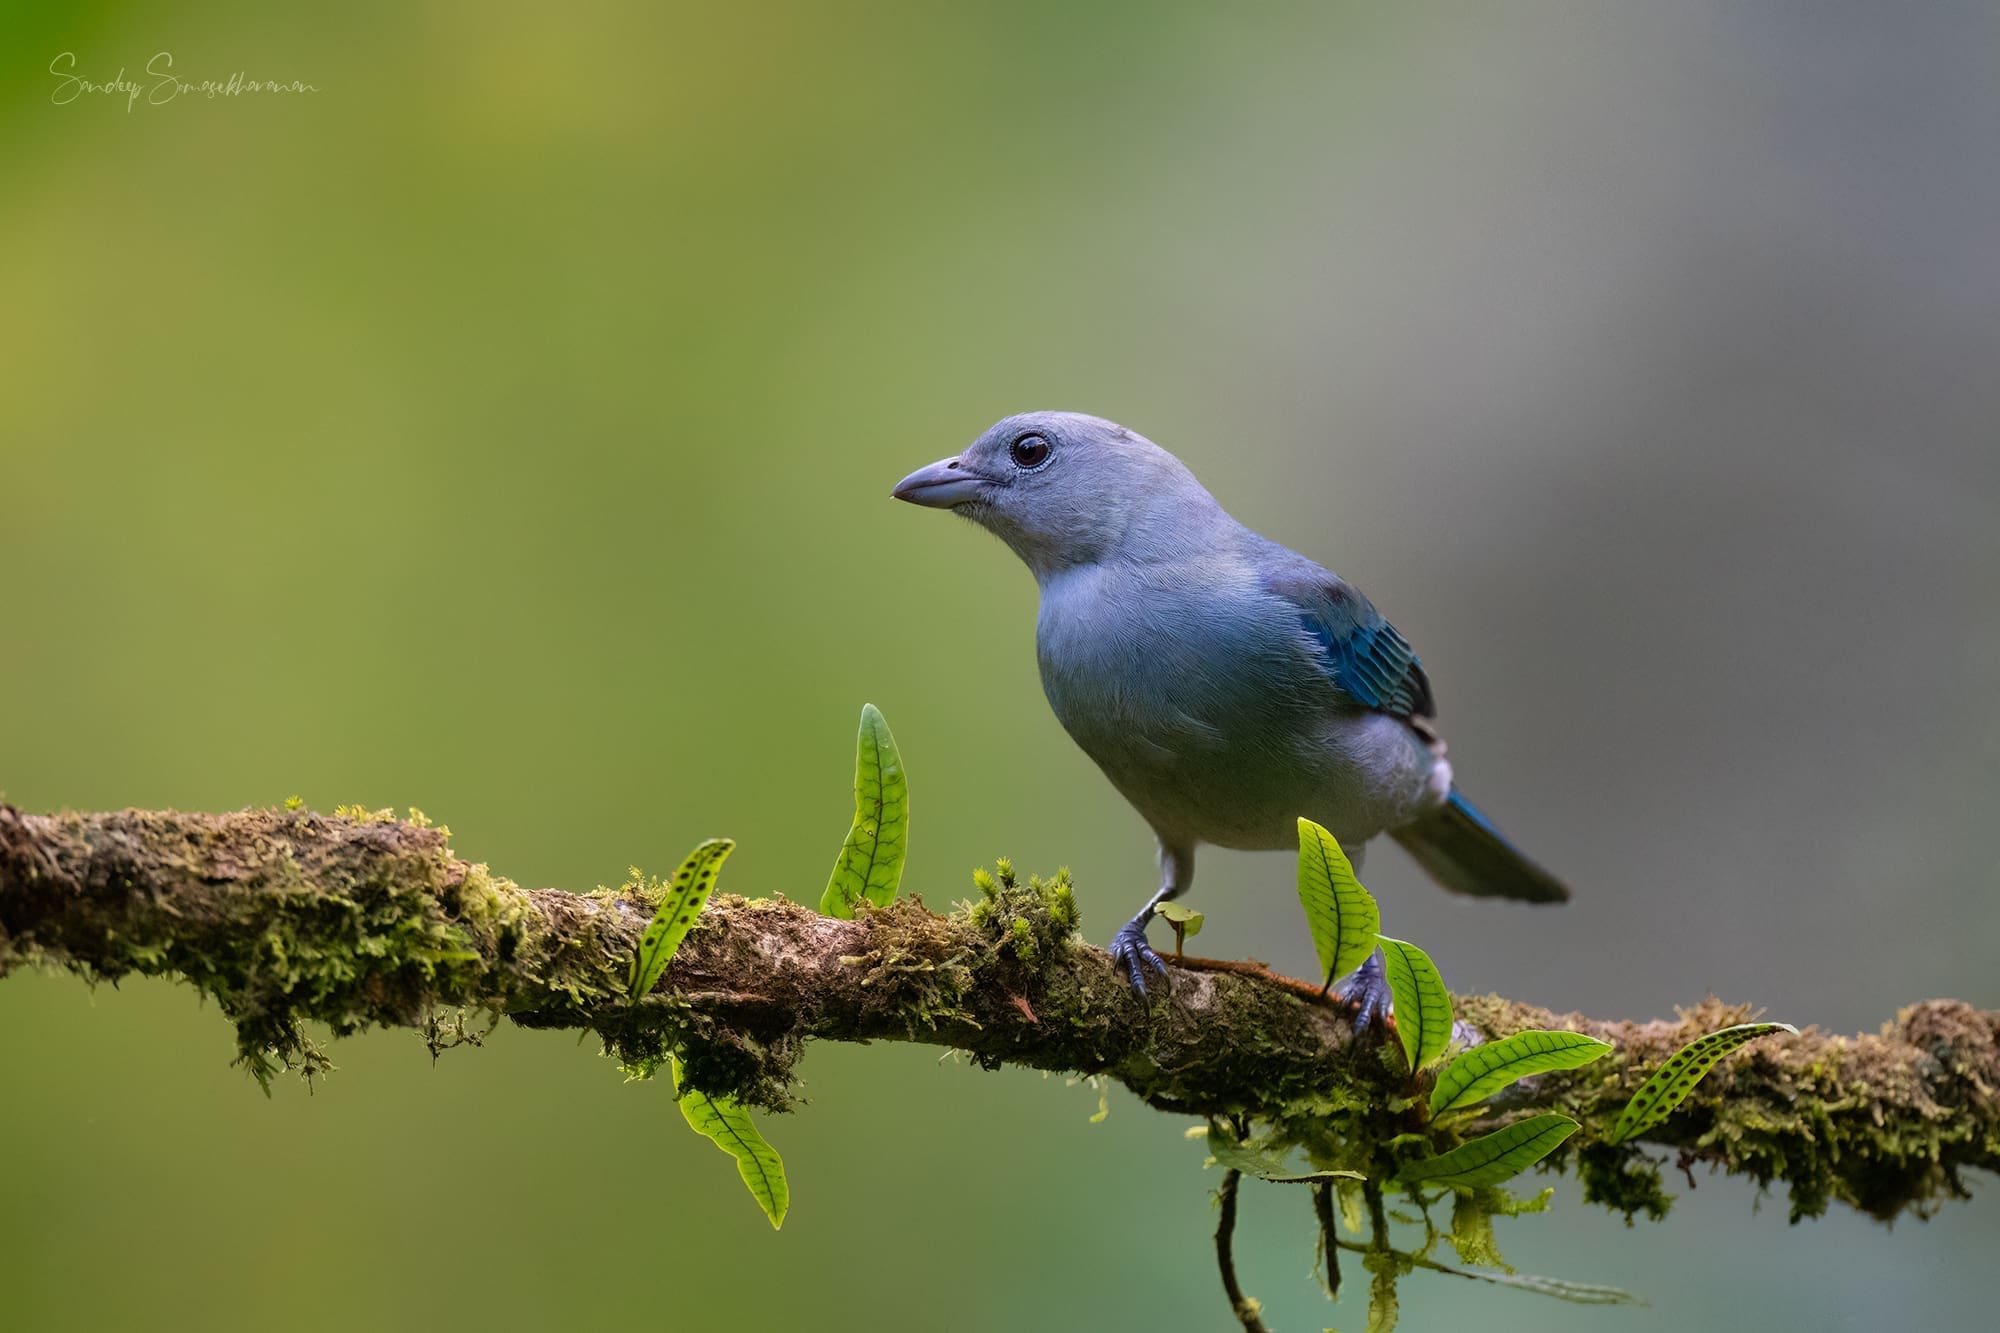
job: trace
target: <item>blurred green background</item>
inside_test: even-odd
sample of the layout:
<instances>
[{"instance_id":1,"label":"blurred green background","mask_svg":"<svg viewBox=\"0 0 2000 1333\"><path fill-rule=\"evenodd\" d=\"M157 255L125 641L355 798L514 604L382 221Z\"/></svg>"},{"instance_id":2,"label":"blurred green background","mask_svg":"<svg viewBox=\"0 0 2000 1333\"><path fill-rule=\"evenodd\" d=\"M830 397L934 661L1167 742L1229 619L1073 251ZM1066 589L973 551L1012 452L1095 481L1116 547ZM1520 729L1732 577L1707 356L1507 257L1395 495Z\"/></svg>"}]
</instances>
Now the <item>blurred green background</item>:
<instances>
[{"instance_id":1,"label":"blurred green background","mask_svg":"<svg viewBox=\"0 0 2000 1333\"><path fill-rule=\"evenodd\" d=\"M846 825L854 715L865 699L886 709L914 777L912 887L942 906L995 854L1076 871L1087 931L1101 942L1151 886L1147 834L1049 717L1034 676L1031 580L967 524L890 503L888 486L1015 409L1062 406L1114 416L1180 453L1240 517L1361 583L1423 651L1467 788L1579 893L1556 914L1448 900L1387 847L1368 866L1395 932L1423 941L1455 985L1636 1018L1713 991L1850 1031L1933 993L2000 1005L1992 812L2000 795L1999 93L1991 9L1711 4L721 6L9 4L0 76L0 789L23 808L419 805L455 828L459 849L526 883L586 888L725 832L741 841L726 887L816 896ZM679 1327L1224 1329L1201 1152L1169 1118L1023 1072L983 1073L915 1047L816 1048L803 1113L768 1124L795 1187L790 1222L774 1236L718 1153L587 1044L509 1029L436 1065L408 1032L340 1042L332 1080L263 1097L229 1063L231 1031L186 988L16 975L0 986L0 1324L25 1330ZM1553 1215L1505 1225L1501 1242L1524 1269L1635 1288L1651 1310L1583 1310L1441 1279L1406 1283L1407 1328L1991 1328L1992 1197L1890 1231L1843 1214L1793 1229L1745 1183L1713 1179L1663 1224L1629 1231L1562 1188ZM1310 967L1286 857L1208 854L1197 891L1207 950ZM1358 1295L1330 1310L1310 1282L1308 1202L1263 1189L1245 1197L1244 1278L1280 1329L1359 1326ZM53 57L102 82L166 49L185 76L308 79L309 96L54 105Z\"/></svg>"}]
</instances>

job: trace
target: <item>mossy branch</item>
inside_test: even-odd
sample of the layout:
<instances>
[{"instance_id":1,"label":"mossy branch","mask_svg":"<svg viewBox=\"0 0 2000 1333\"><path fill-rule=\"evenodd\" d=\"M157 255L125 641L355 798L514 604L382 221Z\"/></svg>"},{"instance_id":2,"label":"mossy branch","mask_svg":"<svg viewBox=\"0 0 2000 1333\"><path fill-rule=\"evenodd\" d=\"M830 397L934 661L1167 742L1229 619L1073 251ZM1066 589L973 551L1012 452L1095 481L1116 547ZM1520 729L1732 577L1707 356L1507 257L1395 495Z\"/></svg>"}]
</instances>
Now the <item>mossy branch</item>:
<instances>
[{"instance_id":1,"label":"mossy branch","mask_svg":"<svg viewBox=\"0 0 2000 1333\"><path fill-rule=\"evenodd\" d=\"M689 1086L774 1110L786 1109L796 1064L808 1040L911 1041L966 1050L979 1062L1112 1077L1157 1109L1190 1114L1286 1117L1409 1091L1392 1044L1355 1043L1342 1012L1249 972L1176 969L1148 1005L1124 984L1104 952L1077 939L1065 894L1002 882L970 908L940 917L910 899L842 921L785 900L717 896L654 991L635 1006L626 997L632 958L653 907L637 885L585 894L522 888L452 854L448 831L422 821L277 810L30 815L0 803L0 975L27 963L63 968L95 980L138 974L183 977L219 1001L254 1072L319 1065L304 1025L323 1022L338 1036L375 1025L417 1028L439 1048L467 1010L489 1010L527 1027L593 1029L625 1064L648 1068L678 1049ZM1726 1061L1648 1141L1680 1150L1680 1166L1701 1162L1790 1189L1795 1217L1842 1201L1884 1218L1964 1195L1963 1171L2000 1166L2000 1014L1938 999L1907 1008L1876 1036L1775 1036ZM1659 1164L1634 1144L1608 1148L1600 1140L1643 1077L1685 1041L1750 1012L1707 999L1674 1021L1606 1022L1477 995L1457 998L1457 1013L1488 1039L1531 1028L1574 1028L1614 1044L1602 1061L1516 1085L1488 1120L1561 1109L1585 1128L1552 1162L1577 1165L1592 1196L1628 1212L1663 1208Z\"/></svg>"}]
</instances>

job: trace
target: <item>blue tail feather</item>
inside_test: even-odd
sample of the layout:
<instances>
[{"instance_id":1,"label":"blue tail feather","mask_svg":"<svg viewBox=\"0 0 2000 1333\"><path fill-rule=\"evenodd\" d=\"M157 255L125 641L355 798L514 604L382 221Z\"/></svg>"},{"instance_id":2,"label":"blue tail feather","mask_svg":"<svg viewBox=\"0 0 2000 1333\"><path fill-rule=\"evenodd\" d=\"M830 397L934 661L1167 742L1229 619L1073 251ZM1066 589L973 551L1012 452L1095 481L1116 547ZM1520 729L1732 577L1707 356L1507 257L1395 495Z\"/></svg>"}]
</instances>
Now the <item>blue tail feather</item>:
<instances>
[{"instance_id":1,"label":"blue tail feather","mask_svg":"<svg viewBox=\"0 0 2000 1333\"><path fill-rule=\"evenodd\" d=\"M1564 885L1514 847L1486 816L1454 788L1444 804L1412 825L1392 831L1394 837L1440 885L1452 891L1475 896L1498 897L1537 902L1561 902L1571 896Z\"/></svg>"}]
</instances>

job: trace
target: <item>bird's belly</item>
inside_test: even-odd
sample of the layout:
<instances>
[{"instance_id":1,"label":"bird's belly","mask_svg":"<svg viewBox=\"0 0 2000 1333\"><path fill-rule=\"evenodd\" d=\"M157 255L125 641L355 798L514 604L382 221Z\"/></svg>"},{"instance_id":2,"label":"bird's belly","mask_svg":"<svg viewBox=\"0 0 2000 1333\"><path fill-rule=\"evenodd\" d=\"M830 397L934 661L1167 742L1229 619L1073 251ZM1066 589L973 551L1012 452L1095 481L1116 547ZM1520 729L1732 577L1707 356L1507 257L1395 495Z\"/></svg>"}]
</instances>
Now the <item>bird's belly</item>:
<instances>
[{"instance_id":1,"label":"bird's belly","mask_svg":"<svg viewBox=\"0 0 2000 1333\"><path fill-rule=\"evenodd\" d=\"M1177 655L1170 644L1108 662L1102 650L1083 664L1043 658L1043 683L1053 710L1071 736L1156 831L1170 839L1250 850L1295 846L1298 817L1312 818L1346 842L1356 843L1415 818L1426 803L1434 756L1403 722L1377 713L1329 709L1324 689L1274 676L1267 664L1239 673Z\"/></svg>"},{"instance_id":2,"label":"bird's belly","mask_svg":"<svg viewBox=\"0 0 2000 1333\"><path fill-rule=\"evenodd\" d=\"M1076 737L1116 787L1157 831L1190 842L1247 850L1281 849L1296 845L1298 817L1311 818L1351 845L1412 821L1448 789L1448 777L1440 786L1432 769L1438 762L1401 721L1369 712L1321 722L1290 743L1236 744L1229 740L1180 747L1156 735L1139 744L1131 734Z\"/></svg>"}]
</instances>

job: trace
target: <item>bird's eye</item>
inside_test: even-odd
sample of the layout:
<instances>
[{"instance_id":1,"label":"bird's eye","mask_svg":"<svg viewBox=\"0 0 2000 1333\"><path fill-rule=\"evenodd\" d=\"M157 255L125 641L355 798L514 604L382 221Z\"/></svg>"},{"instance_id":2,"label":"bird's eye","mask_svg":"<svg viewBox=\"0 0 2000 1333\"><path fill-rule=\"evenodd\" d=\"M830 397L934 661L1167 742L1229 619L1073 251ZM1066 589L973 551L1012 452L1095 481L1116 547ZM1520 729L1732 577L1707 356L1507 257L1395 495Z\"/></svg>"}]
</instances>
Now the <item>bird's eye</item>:
<instances>
[{"instance_id":1,"label":"bird's eye","mask_svg":"<svg viewBox=\"0 0 2000 1333\"><path fill-rule=\"evenodd\" d=\"M1047 461L1052 448L1044 436L1037 434L1026 434L1015 440L1011 446L1010 455L1014 465L1025 470L1032 470Z\"/></svg>"}]
</instances>

